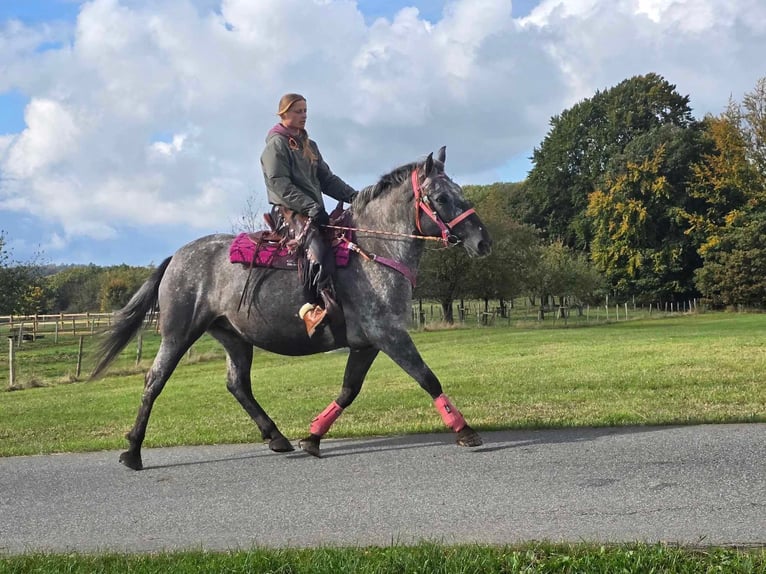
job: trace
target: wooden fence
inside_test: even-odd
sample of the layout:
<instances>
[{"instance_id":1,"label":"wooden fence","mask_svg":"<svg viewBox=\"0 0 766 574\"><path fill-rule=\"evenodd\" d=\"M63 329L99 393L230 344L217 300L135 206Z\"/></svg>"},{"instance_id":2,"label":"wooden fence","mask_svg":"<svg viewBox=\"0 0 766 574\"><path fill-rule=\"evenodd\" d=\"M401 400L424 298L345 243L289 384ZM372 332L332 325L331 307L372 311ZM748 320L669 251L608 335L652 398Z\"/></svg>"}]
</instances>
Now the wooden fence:
<instances>
[{"instance_id":1,"label":"wooden fence","mask_svg":"<svg viewBox=\"0 0 766 574\"><path fill-rule=\"evenodd\" d=\"M33 340L45 336L52 336L57 339L59 335L69 335L73 336L94 334L99 328L111 325L113 318L113 313L84 313L70 314L60 313L47 315L12 315L0 316L0 333L4 333L10 338L21 340Z\"/></svg>"}]
</instances>

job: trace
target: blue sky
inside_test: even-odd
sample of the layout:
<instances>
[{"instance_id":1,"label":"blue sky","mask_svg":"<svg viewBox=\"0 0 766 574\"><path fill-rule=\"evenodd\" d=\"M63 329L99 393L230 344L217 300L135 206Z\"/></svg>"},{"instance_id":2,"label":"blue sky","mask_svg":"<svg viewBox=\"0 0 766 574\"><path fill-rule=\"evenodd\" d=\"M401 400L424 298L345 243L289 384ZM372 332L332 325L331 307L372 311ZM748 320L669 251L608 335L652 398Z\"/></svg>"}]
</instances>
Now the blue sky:
<instances>
[{"instance_id":1,"label":"blue sky","mask_svg":"<svg viewBox=\"0 0 766 574\"><path fill-rule=\"evenodd\" d=\"M766 4L755 0L153 0L0 0L0 227L17 261L37 258L43 262L147 265L161 261L184 243L207 233L231 232L249 200L258 211L267 209L258 158L280 94L301 91L309 100L309 130L335 172L353 186L362 187L389 170L447 144L448 172L462 185L523 180L530 167L529 156L545 135L550 118L583 98L639 73L657 72L690 97L695 116L722 112L730 96L739 99L765 74L760 55L766 52Z\"/></svg>"}]
</instances>

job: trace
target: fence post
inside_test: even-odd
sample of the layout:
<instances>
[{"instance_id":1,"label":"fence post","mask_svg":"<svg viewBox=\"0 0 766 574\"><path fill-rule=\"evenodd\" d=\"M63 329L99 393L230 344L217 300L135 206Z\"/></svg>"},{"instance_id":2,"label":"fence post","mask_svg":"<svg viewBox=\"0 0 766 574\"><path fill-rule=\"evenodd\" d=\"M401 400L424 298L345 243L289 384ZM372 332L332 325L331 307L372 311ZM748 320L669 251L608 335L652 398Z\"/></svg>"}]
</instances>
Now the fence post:
<instances>
[{"instance_id":1,"label":"fence post","mask_svg":"<svg viewBox=\"0 0 766 574\"><path fill-rule=\"evenodd\" d=\"M59 328L59 324L57 320L54 325L54 343L58 343Z\"/></svg>"},{"instance_id":2,"label":"fence post","mask_svg":"<svg viewBox=\"0 0 766 574\"><path fill-rule=\"evenodd\" d=\"M15 367L14 342L12 337L8 339L9 343L9 364L10 368L9 379L9 388L15 386Z\"/></svg>"},{"instance_id":3,"label":"fence post","mask_svg":"<svg viewBox=\"0 0 766 574\"><path fill-rule=\"evenodd\" d=\"M75 377L78 378L80 377L82 361L83 349L84 336L79 336L78 352Z\"/></svg>"}]
</instances>

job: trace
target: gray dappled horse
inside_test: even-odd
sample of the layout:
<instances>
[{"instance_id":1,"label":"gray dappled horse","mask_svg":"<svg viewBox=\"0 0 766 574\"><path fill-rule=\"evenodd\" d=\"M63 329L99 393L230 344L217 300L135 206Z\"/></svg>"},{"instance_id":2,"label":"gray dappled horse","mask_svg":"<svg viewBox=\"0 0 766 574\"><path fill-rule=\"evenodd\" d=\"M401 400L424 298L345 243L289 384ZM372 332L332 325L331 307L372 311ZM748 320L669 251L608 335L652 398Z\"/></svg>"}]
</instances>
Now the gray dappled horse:
<instances>
[{"instance_id":1,"label":"gray dappled horse","mask_svg":"<svg viewBox=\"0 0 766 574\"><path fill-rule=\"evenodd\" d=\"M421 357L406 329L411 311L412 281L424 248L423 237L440 237L444 243L461 243L472 257L488 254L492 245L489 234L456 183L444 174L445 148L440 148L435 161L431 153L424 162L407 164L382 177L378 183L360 192L350 210L350 227L358 230L355 241L364 255L353 252L347 267L337 269L335 281L337 300L341 305L345 320L330 322L310 337L296 311L305 300L298 272L255 268L247 294L248 304L240 305L250 270L229 261L229 249L234 236L221 233L194 240L163 261L122 310L103 344L93 378L102 372L139 330L147 314L158 304L161 345L147 376L136 423L126 436L130 444L119 460L131 469L142 470L141 448L152 406L181 358L196 340L206 331L222 344L227 354L227 387L258 426L271 451L288 452L294 448L255 399L251 387L251 368L254 346L274 353L297 356L319 353L343 347L350 348L340 395L311 423L309 436L298 443L306 452L320 457L319 441L339 415L354 401L377 354L382 350L428 392L445 424L457 433L457 443L462 446L481 446L481 439L443 392L440 382Z\"/></svg>"}]
</instances>

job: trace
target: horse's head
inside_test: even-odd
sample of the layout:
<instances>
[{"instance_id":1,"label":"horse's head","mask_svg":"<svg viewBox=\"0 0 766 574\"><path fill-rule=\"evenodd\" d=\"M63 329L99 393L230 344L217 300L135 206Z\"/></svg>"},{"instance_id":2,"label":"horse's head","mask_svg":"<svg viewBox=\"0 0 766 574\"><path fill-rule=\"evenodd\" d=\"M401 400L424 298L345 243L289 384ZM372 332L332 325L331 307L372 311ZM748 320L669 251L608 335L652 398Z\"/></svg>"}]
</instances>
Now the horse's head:
<instances>
[{"instance_id":1,"label":"horse's head","mask_svg":"<svg viewBox=\"0 0 766 574\"><path fill-rule=\"evenodd\" d=\"M470 256L483 256L489 254L491 250L492 240L484 225L465 197L462 188L448 177L445 173L446 148L441 146L434 160L432 152L417 169L413 170L411 179L415 200L415 213L418 231L426 236L440 236L448 244L462 244Z\"/></svg>"}]
</instances>

